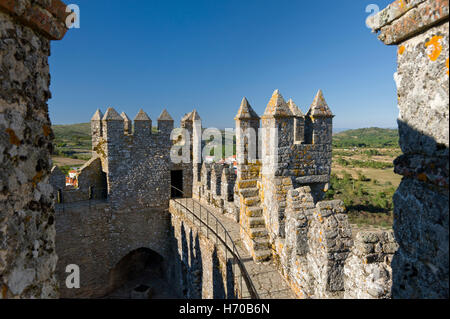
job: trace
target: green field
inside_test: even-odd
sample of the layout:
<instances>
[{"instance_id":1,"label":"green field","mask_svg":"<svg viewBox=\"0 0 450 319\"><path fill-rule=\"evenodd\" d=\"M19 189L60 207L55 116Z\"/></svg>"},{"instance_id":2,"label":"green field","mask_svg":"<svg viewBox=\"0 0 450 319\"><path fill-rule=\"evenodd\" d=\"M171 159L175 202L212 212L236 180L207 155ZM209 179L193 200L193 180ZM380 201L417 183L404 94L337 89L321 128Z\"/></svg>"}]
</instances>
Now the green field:
<instances>
[{"instance_id":1,"label":"green field","mask_svg":"<svg viewBox=\"0 0 450 319\"><path fill-rule=\"evenodd\" d=\"M349 130L333 135L333 147L337 149L358 147L361 148L398 148L398 138L399 140L398 131L395 129L369 128L363 128L361 129Z\"/></svg>"},{"instance_id":2,"label":"green field","mask_svg":"<svg viewBox=\"0 0 450 319\"><path fill-rule=\"evenodd\" d=\"M393 170L393 160L401 154L398 144L398 131L390 129L368 128L341 132L333 136L333 162L330 188L326 195L327 199L342 199L348 210L350 223L361 228L369 227L384 228L391 228L393 221L393 208L392 197L401 180L401 176L395 174Z\"/></svg>"},{"instance_id":3,"label":"green field","mask_svg":"<svg viewBox=\"0 0 450 319\"><path fill-rule=\"evenodd\" d=\"M91 132L90 123L81 123L83 124L61 125L56 125L52 126L55 137L54 144L55 147L54 156L65 157L75 159L87 160L90 158L91 144Z\"/></svg>"}]
</instances>

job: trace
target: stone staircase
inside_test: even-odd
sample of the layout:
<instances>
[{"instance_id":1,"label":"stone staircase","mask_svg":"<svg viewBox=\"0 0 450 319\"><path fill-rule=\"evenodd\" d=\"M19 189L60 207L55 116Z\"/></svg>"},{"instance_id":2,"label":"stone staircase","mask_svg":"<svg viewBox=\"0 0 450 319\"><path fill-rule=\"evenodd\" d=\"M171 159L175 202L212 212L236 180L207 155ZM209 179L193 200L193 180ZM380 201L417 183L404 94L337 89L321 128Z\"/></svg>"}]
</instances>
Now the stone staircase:
<instances>
[{"instance_id":1,"label":"stone staircase","mask_svg":"<svg viewBox=\"0 0 450 319\"><path fill-rule=\"evenodd\" d=\"M255 262L262 262L270 259L272 255L270 248L270 242L263 215L263 211L259 195L259 190L257 186L258 179L238 180L238 184L240 196L240 211L241 237L245 245Z\"/></svg>"}]
</instances>

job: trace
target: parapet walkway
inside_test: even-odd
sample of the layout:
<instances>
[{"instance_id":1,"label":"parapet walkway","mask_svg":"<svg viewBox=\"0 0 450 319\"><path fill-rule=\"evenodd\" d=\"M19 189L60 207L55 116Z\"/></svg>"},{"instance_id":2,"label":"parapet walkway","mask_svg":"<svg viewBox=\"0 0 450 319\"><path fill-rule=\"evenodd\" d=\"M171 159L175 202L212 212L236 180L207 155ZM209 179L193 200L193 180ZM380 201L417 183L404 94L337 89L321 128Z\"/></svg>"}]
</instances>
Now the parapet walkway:
<instances>
[{"instance_id":1,"label":"parapet walkway","mask_svg":"<svg viewBox=\"0 0 450 319\"><path fill-rule=\"evenodd\" d=\"M216 208L202 203L203 207L207 208L222 224L224 226L231 237L237 249L243 263L256 289L258 294L261 299L295 299L296 297L283 277L279 273L271 261L256 264L251 256L245 248L241 240L240 233L240 227L238 223L226 217ZM189 198L190 199L182 199L182 202L187 204L187 207L198 207L199 202L197 200ZM208 221L210 227L214 229L215 225L212 221ZM205 214L203 214L201 219L206 223L207 222ZM200 217L195 208L193 211L199 219ZM249 295L244 292L243 298L249 298Z\"/></svg>"}]
</instances>

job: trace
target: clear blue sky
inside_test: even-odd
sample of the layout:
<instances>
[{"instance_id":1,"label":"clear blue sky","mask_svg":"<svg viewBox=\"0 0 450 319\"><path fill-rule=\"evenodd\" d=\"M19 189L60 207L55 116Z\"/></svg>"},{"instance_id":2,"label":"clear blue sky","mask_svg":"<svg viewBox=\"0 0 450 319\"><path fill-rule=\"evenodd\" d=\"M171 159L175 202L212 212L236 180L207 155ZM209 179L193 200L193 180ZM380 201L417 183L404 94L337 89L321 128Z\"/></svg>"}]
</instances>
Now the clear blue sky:
<instances>
[{"instance_id":1,"label":"clear blue sky","mask_svg":"<svg viewBox=\"0 0 450 319\"><path fill-rule=\"evenodd\" d=\"M365 25L367 4L376 3L382 10L392 0L327 0L323 1L277 0L192 0L188 1L162 0L76 0L69 2L79 5L81 12L81 29L71 29L63 40L53 42L50 60L52 98L49 102L50 116L53 124L87 123L98 107L103 111L112 105L119 113L125 111L132 119L142 107L155 122L162 109L166 108L178 124L183 115L196 107L206 127L234 127L234 119L242 97L246 96L257 113L262 115L273 91L278 88L286 99L292 98L305 113L319 87L323 90L325 98L335 115L334 128L385 127L396 127L397 109L395 84L392 76L396 69L396 47L387 47L378 40Z\"/></svg>"}]
</instances>

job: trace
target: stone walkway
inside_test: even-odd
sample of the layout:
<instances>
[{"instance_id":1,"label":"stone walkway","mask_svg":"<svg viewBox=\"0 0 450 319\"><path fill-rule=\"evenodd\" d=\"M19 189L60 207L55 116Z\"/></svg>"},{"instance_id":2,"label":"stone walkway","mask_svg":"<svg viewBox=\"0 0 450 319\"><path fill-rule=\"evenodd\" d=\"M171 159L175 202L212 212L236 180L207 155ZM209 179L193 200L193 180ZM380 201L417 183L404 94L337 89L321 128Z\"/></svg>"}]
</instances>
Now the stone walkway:
<instances>
[{"instance_id":1,"label":"stone walkway","mask_svg":"<svg viewBox=\"0 0 450 319\"><path fill-rule=\"evenodd\" d=\"M222 224L226 229L233 241L237 249L243 263L261 299L295 299L296 297L283 277L279 273L273 264L272 261L256 264L251 256L244 247L240 237L240 228L239 224L223 215L220 210L214 207L202 204L204 208L207 208ZM193 207L196 209L191 209L196 213L197 217L200 217L198 213L199 201L192 199L180 199L181 203L185 205L189 208ZM214 221L209 220L209 225L214 230L216 226ZM243 298L248 300L249 296L248 292L243 291ZM202 220L206 223L206 214L202 213ZM219 229L219 236L223 236L221 231Z\"/></svg>"}]
</instances>

